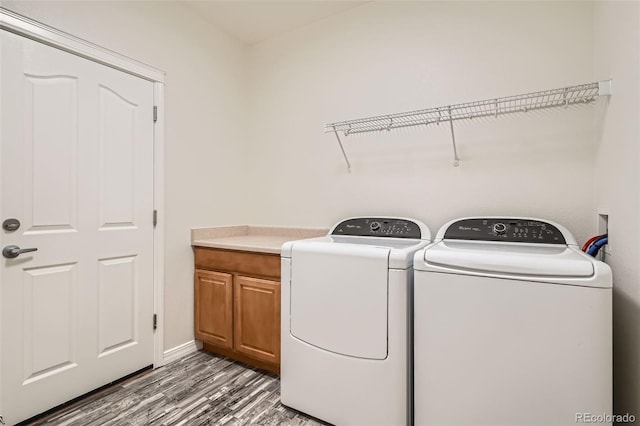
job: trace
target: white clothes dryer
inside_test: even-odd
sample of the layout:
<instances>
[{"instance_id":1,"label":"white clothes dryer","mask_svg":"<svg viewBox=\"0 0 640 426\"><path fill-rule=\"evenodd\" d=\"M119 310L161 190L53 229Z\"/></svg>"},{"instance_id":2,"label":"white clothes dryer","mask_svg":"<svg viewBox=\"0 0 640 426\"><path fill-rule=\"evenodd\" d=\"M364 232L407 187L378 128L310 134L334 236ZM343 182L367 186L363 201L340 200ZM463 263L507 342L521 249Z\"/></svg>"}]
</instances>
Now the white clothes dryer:
<instances>
[{"instance_id":1,"label":"white clothes dryer","mask_svg":"<svg viewBox=\"0 0 640 426\"><path fill-rule=\"evenodd\" d=\"M581 252L569 231L558 224L540 219L492 217L458 219L448 223L440 229L433 244L415 255L414 344L415 368L415 422L417 426L522 425L574 425L585 421L585 415L612 415L612 275L609 266Z\"/></svg>"},{"instance_id":2,"label":"white clothes dryer","mask_svg":"<svg viewBox=\"0 0 640 426\"><path fill-rule=\"evenodd\" d=\"M417 220L401 218L359 217L344 220L333 227L327 236L285 243L282 248L281 365L281 403L334 425L406 425L411 423L411 383L412 355L411 346L412 266L414 253L429 244L431 235L427 226Z\"/></svg>"}]
</instances>

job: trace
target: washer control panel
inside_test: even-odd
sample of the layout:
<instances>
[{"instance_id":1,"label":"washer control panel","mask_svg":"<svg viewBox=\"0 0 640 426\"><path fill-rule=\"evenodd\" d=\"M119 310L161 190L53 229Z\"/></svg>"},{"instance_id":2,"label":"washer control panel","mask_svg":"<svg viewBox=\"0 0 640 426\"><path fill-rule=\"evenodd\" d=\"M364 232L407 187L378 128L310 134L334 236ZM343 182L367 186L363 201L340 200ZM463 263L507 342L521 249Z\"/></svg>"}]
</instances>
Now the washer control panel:
<instances>
[{"instance_id":1,"label":"washer control panel","mask_svg":"<svg viewBox=\"0 0 640 426\"><path fill-rule=\"evenodd\" d=\"M334 227L331 235L359 236L378 237L401 238L421 239L421 233L420 228L415 222L406 219L390 218L354 218L343 221Z\"/></svg>"},{"instance_id":2,"label":"washer control panel","mask_svg":"<svg viewBox=\"0 0 640 426\"><path fill-rule=\"evenodd\" d=\"M503 218L471 218L457 221L450 225L445 232L444 239L491 241L518 242L525 243L560 244L566 244L566 241L561 231L555 226L546 222L535 220Z\"/></svg>"}]
</instances>

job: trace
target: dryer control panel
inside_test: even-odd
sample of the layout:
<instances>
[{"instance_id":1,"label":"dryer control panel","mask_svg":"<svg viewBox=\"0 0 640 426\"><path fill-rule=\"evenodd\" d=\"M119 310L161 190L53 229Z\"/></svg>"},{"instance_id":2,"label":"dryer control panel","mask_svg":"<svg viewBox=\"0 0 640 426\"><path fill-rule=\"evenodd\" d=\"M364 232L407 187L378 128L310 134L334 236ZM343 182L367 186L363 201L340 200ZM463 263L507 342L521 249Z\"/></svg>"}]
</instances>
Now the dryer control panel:
<instances>
[{"instance_id":1,"label":"dryer control panel","mask_svg":"<svg viewBox=\"0 0 640 426\"><path fill-rule=\"evenodd\" d=\"M555 226L546 222L537 220L502 218L474 218L459 220L450 225L445 232L443 239L514 242L531 243L554 244L566 244L566 241L561 231Z\"/></svg>"},{"instance_id":2,"label":"dryer control panel","mask_svg":"<svg viewBox=\"0 0 640 426\"><path fill-rule=\"evenodd\" d=\"M388 218L380 218L375 217L371 218L354 218L345 220L335 226L331 234L334 235L357 236L398 238L402 238L421 239L421 234L420 227L414 222L408 219Z\"/></svg>"}]
</instances>

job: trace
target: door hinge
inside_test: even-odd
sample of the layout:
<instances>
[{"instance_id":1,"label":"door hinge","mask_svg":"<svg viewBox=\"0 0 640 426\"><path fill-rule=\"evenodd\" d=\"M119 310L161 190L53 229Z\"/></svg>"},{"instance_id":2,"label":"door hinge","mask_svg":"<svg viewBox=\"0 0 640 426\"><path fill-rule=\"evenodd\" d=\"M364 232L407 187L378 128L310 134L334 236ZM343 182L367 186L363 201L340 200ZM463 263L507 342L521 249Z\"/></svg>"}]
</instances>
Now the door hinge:
<instances>
[{"instance_id":1,"label":"door hinge","mask_svg":"<svg viewBox=\"0 0 640 426\"><path fill-rule=\"evenodd\" d=\"M158 114L158 108L157 106L153 106L153 121L154 123L157 122Z\"/></svg>"},{"instance_id":2,"label":"door hinge","mask_svg":"<svg viewBox=\"0 0 640 426\"><path fill-rule=\"evenodd\" d=\"M157 210L154 210L153 213L153 226L156 227L158 219L158 217Z\"/></svg>"},{"instance_id":3,"label":"door hinge","mask_svg":"<svg viewBox=\"0 0 640 426\"><path fill-rule=\"evenodd\" d=\"M153 330L156 330L157 328L157 314L153 314Z\"/></svg>"}]
</instances>

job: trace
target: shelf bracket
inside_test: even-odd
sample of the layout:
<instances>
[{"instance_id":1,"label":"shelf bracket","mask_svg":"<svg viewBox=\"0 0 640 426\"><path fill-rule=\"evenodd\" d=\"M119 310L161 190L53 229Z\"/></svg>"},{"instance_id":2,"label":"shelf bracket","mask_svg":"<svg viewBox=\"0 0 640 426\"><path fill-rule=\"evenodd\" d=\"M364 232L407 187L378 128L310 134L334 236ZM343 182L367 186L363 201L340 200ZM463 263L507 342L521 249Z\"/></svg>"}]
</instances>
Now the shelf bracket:
<instances>
[{"instance_id":1,"label":"shelf bracket","mask_svg":"<svg viewBox=\"0 0 640 426\"><path fill-rule=\"evenodd\" d=\"M333 131L336 137L338 142L344 158L347 165L348 172L350 173L351 171L351 166L343 146L342 142L336 129L334 125L333 127Z\"/></svg>"},{"instance_id":2,"label":"shelf bracket","mask_svg":"<svg viewBox=\"0 0 640 426\"><path fill-rule=\"evenodd\" d=\"M612 81L610 78L609 80L605 80L601 81L598 82L598 95L601 96L608 96L612 95Z\"/></svg>"},{"instance_id":3,"label":"shelf bracket","mask_svg":"<svg viewBox=\"0 0 640 426\"><path fill-rule=\"evenodd\" d=\"M459 159L457 153L453 124L453 120L451 111L451 107L448 107L449 121L451 133L453 150L454 157L453 166L458 168L459 164Z\"/></svg>"}]
</instances>

